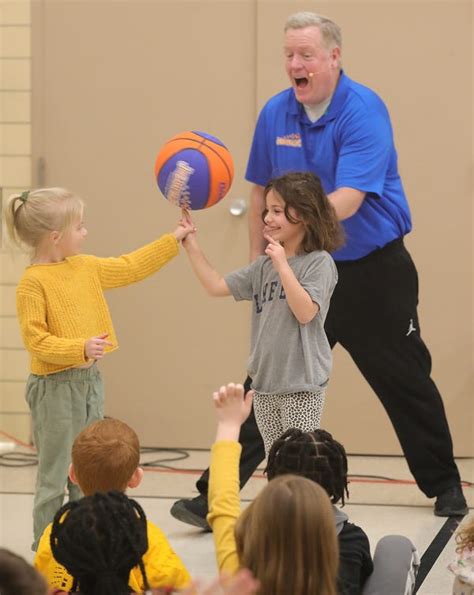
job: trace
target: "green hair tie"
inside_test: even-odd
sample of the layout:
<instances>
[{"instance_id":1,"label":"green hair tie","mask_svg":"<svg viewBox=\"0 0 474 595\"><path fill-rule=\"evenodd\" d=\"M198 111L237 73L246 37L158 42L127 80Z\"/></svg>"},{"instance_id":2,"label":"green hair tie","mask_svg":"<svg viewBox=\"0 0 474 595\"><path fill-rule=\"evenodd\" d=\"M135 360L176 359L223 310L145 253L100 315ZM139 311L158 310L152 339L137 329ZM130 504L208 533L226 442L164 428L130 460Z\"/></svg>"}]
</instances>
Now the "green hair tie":
<instances>
[{"instance_id":1,"label":"green hair tie","mask_svg":"<svg viewBox=\"0 0 474 595\"><path fill-rule=\"evenodd\" d=\"M30 191L28 190L23 192L22 192L20 196L20 199L23 203L26 202L27 199L29 195Z\"/></svg>"}]
</instances>

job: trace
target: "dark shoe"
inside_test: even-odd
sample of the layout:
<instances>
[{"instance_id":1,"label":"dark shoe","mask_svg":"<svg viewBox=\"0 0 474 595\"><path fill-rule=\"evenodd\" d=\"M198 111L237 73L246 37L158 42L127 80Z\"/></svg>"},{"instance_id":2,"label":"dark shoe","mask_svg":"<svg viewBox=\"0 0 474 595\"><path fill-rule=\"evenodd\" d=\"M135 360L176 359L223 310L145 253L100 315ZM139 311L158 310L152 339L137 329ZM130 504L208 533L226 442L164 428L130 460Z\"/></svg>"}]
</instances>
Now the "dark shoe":
<instances>
[{"instance_id":1,"label":"dark shoe","mask_svg":"<svg viewBox=\"0 0 474 595\"><path fill-rule=\"evenodd\" d=\"M449 488L441 494L437 496L434 509L434 515L444 517L457 516L463 516L469 513L469 509L460 485L456 485Z\"/></svg>"},{"instance_id":2,"label":"dark shoe","mask_svg":"<svg viewBox=\"0 0 474 595\"><path fill-rule=\"evenodd\" d=\"M180 499L174 503L170 511L171 515L175 518L180 521L200 528L206 531L212 531L206 519L208 512L207 496L201 494L193 499Z\"/></svg>"}]
</instances>

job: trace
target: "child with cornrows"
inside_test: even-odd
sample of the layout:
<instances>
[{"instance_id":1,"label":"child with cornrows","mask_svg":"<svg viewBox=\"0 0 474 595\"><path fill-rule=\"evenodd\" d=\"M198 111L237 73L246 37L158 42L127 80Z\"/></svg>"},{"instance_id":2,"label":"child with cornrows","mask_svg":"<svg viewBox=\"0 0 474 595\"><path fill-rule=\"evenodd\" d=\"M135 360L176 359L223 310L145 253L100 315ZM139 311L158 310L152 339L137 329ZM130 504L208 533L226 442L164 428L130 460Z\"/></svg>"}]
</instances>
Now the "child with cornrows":
<instances>
[{"instance_id":1,"label":"child with cornrows","mask_svg":"<svg viewBox=\"0 0 474 595\"><path fill-rule=\"evenodd\" d=\"M97 492L76 501L71 501L62 506L56 514L52 525L50 541L52 554L55 562L61 564L74 578L72 587L67 592L79 592L89 595L129 595L131 591L129 584L129 574L137 568L141 576L141 581L148 592L150 587L147 571L143 559L148 549L147 521L146 516L140 504L117 491Z\"/></svg>"},{"instance_id":2,"label":"child with cornrows","mask_svg":"<svg viewBox=\"0 0 474 595\"><path fill-rule=\"evenodd\" d=\"M211 296L220 297L232 295L235 300L252 300L251 349L247 369L254 391L254 411L267 456L273 442L286 430L292 427L310 431L319 427L324 400L332 364L332 353L323 327L333 291L337 281L337 271L330 253L343 243L343 233L335 212L316 176L310 173L295 172L270 180L264 191L266 208L262 214L265 238L268 243L265 254L246 266L222 277L209 264L197 242L195 233L190 233L183 243L192 266L200 282Z\"/></svg>"},{"instance_id":3,"label":"child with cornrows","mask_svg":"<svg viewBox=\"0 0 474 595\"><path fill-rule=\"evenodd\" d=\"M333 438L330 433L322 429L306 432L296 429L290 429L274 442L269 454L266 472L269 481L273 481L276 477L290 473L306 477L324 488L332 503L339 548L338 592L347 595L359 595L363 587L373 570L373 565L368 537L362 529L349 521L348 516L335 504L345 505L345 496L349 496L348 487L348 465L347 456L343 445Z\"/></svg>"},{"instance_id":4,"label":"child with cornrows","mask_svg":"<svg viewBox=\"0 0 474 595\"><path fill-rule=\"evenodd\" d=\"M259 595L334 595L338 592L336 584L338 565L338 546L332 506L325 490L315 482L303 477L291 474L285 474L270 481L244 511L240 513L239 482L239 462L241 447L238 441L241 425L249 415L252 405L252 390L245 395L243 385L228 383L214 393L213 398L217 420L216 438L211 450L208 522L212 528L219 570L235 573L239 568L248 568L260 583Z\"/></svg>"},{"instance_id":5,"label":"child with cornrows","mask_svg":"<svg viewBox=\"0 0 474 595\"><path fill-rule=\"evenodd\" d=\"M373 564L370 554L369 541L363 530L349 522L347 516L335 504L344 502L347 491L347 460L344 448L327 432L320 429L308 433L291 428L275 442L270 450L266 472L269 482L244 512L240 514L239 487L239 460L242 448L238 440L241 427L252 407L252 390L244 396L244 386L231 383L221 387L213 396L217 419L216 439L211 450L208 522L212 529L219 569L233 572L242 567L250 569L261 585L260 594L285 595L371 595L390 594L411 595L414 591L416 574L419 563L418 555L412 543L402 535L386 535L377 543Z\"/></svg>"},{"instance_id":6,"label":"child with cornrows","mask_svg":"<svg viewBox=\"0 0 474 595\"><path fill-rule=\"evenodd\" d=\"M46 188L12 195L7 204L5 220L11 240L31 250L31 265L26 268L17 288L17 312L24 344L31 357L31 371L26 388L26 399L31 410L34 442L38 452L38 468L33 511L34 537L32 549L36 550L39 538L62 504L67 481L70 501L80 497L79 489L68 481L71 448L75 436L88 424L103 417L104 401L102 381L96 362L119 347L103 291L137 282L153 274L178 254L178 244L194 228L184 218L174 231L131 253L117 258L103 258L79 253L87 234L83 219L84 204L79 196L63 188Z\"/></svg>"},{"instance_id":7,"label":"child with cornrows","mask_svg":"<svg viewBox=\"0 0 474 595\"><path fill-rule=\"evenodd\" d=\"M70 592L78 592L82 595L130 595L130 593L145 593L145 590L130 589L129 574L138 570L142 577L141 582L145 587L147 595L167 595L178 593L185 595L254 595L258 589L258 583L248 570L243 569L231 578L224 576L220 577L207 587L201 586L199 581L192 581L189 586L181 590L172 586L155 589L144 560L147 549L147 520L143 510L139 503L128 498L121 492L99 492L76 501L65 504L56 514L51 533L51 548L55 560L66 568L74 577L74 585ZM67 595L61 592L57 595Z\"/></svg>"},{"instance_id":8,"label":"child with cornrows","mask_svg":"<svg viewBox=\"0 0 474 595\"><path fill-rule=\"evenodd\" d=\"M124 492L129 488L138 488L145 472L139 465L140 445L136 432L122 421L110 417L93 423L82 430L75 439L72 448L72 461L69 472L70 480L79 486L85 497L112 492ZM126 577L130 592L141 592L147 590L146 575L149 586L158 587L182 588L190 583L191 578L181 559L173 549L163 531L151 521L147 521L145 528L146 537L142 539L131 534L127 537L133 547L146 542L145 551L140 554L141 565L137 563L129 569ZM52 552L52 525L48 525L40 539L33 565L45 578L50 588L60 588L66 591L76 591L78 577L70 575ZM105 569L100 544L86 534L88 526L93 524L87 515L82 514L77 517L80 522L71 525L76 532L76 538L70 538L70 558L77 562L75 568L83 568L88 560L88 571L91 575ZM108 554L110 566L119 569L121 564L125 562L127 545L120 545L120 539L127 541L126 515L114 510L114 504L127 503L125 499L117 497L95 501L102 502L102 509L99 513L109 534L117 537ZM77 501L66 503L66 510L75 505ZM111 553L116 546L120 551ZM95 530L92 526L92 537Z\"/></svg>"}]
</instances>

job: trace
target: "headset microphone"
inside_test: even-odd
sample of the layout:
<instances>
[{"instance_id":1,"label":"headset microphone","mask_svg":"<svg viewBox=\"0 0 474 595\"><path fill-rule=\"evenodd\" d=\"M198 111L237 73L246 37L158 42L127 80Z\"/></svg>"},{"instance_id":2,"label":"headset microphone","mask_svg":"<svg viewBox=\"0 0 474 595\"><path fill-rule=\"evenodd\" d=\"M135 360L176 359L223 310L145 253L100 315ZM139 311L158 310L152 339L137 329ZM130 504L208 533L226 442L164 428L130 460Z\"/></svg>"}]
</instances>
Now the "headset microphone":
<instances>
[{"instance_id":1,"label":"headset microphone","mask_svg":"<svg viewBox=\"0 0 474 595\"><path fill-rule=\"evenodd\" d=\"M308 72L308 76L309 78L313 78L316 75L327 72L333 67L330 65L329 65L325 68L324 68L321 70L313 72Z\"/></svg>"}]
</instances>

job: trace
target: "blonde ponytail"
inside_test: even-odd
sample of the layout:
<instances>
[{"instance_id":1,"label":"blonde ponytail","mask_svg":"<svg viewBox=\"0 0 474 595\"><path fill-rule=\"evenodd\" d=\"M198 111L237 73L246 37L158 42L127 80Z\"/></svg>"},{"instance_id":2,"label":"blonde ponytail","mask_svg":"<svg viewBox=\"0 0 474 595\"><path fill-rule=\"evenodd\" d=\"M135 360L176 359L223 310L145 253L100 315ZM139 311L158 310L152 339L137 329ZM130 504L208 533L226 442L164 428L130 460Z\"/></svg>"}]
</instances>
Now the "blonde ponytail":
<instances>
[{"instance_id":1,"label":"blonde ponytail","mask_svg":"<svg viewBox=\"0 0 474 595\"><path fill-rule=\"evenodd\" d=\"M5 222L10 239L19 246L26 246L35 250L46 234L52 231L63 232L78 219L82 217L84 204L80 197L63 188L47 188L13 194L9 197L5 211Z\"/></svg>"}]
</instances>

